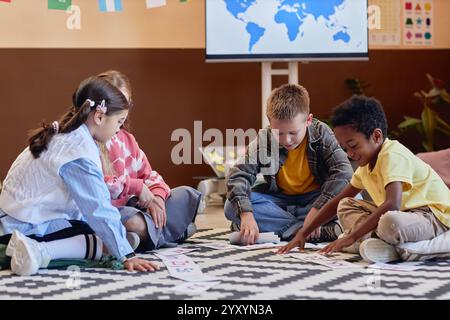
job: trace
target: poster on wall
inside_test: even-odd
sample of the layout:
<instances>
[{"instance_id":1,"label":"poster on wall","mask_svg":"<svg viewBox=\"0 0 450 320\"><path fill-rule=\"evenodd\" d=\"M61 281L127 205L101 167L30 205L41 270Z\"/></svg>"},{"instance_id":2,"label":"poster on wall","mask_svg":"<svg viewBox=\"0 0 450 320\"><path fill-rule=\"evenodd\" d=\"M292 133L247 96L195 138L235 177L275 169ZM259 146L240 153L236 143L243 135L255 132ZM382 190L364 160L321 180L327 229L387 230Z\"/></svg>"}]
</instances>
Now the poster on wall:
<instances>
[{"instance_id":1,"label":"poster on wall","mask_svg":"<svg viewBox=\"0 0 450 320\"><path fill-rule=\"evenodd\" d=\"M369 37L370 45L401 45L401 39L401 1L383 0L369 0L369 16L373 15L374 19L377 19L374 27L369 29Z\"/></svg>"},{"instance_id":2,"label":"poster on wall","mask_svg":"<svg viewBox=\"0 0 450 320\"><path fill-rule=\"evenodd\" d=\"M434 5L433 0L404 0L403 5L403 45L426 46L433 46L434 31L433 27L434 23L433 10L434 12Z\"/></svg>"},{"instance_id":3,"label":"poster on wall","mask_svg":"<svg viewBox=\"0 0 450 320\"><path fill-rule=\"evenodd\" d=\"M166 6L166 0L146 0L146 5L148 9L156 8Z\"/></svg>"}]
</instances>

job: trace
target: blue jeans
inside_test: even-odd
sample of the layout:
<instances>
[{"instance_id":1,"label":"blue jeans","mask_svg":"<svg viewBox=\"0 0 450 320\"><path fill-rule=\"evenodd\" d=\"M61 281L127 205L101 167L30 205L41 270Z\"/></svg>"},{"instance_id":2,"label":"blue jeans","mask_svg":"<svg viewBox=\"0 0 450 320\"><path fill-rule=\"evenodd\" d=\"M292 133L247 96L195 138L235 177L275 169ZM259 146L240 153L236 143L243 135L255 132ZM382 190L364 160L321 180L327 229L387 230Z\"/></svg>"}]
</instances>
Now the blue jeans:
<instances>
[{"instance_id":1,"label":"blue jeans","mask_svg":"<svg viewBox=\"0 0 450 320\"><path fill-rule=\"evenodd\" d=\"M320 190L316 190L305 194L297 195L271 194L267 194L255 192L251 192L251 202L253 209L253 214L258 226L260 232L274 232L283 239L287 240L293 237L297 230L302 226L307 214L311 208L314 201L320 194ZM240 218L235 211L231 203L227 200L224 207L225 215L228 220L240 225Z\"/></svg>"}]
</instances>

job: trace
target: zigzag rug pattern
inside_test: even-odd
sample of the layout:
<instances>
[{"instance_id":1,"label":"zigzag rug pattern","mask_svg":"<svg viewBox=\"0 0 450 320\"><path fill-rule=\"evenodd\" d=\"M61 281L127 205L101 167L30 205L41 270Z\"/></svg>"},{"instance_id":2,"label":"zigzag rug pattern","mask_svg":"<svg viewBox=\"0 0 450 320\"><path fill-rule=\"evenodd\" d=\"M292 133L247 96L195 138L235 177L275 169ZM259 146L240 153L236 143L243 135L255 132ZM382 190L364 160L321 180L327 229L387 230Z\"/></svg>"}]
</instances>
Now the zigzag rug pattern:
<instances>
[{"instance_id":1,"label":"zigzag rug pattern","mask_svg":"<svg viewBox=\"0 0 450 320\"><path fill-rule=\"evenodd\" d=\"M0 299L160 299L203 299L207 300L230 299L280 300L287 299L450 299L450 260L440 260L421 262L419 270L407 272L361 268L351 269L331 269L327 267L305 262L288 256L279 256L273 253L272 249L250 250L217 250L197 245L202 243L227 241L229 231L224 229L200 230L190 241L181 246L188 248L199 248L187 254L201 267L204 273L221 278L221 283L205 292L198 294L178 292L171 290L184 281L170 277L165 267L154 273L133 273L104 269L58 270L42 270L36 275L28 277L15 276L8 270L0 271ZM336 258L363 264L356 255L338 254ZM145 254L145 258L159 260L151 254Z\"/></svg>"}]
</instances>

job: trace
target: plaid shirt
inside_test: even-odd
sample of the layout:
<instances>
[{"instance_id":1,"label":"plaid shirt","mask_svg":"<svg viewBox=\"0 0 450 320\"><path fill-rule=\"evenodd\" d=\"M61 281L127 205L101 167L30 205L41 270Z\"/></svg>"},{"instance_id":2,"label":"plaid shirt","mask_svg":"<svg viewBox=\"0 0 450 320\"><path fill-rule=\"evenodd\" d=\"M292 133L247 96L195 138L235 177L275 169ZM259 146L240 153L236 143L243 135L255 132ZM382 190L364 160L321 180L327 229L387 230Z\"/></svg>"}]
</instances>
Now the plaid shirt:
<instances>
[{"instance_id":1,"label":"plaid shirt","mask_svg":"<svg viewBox=\"0 0 450 320\"><path fill-rule=\"evenodd\" d=\"M235 166L229 170L227 179L228 197L234 208L236 213L253 212L250 199L251 192L273 193L281 193L276 181L276 175L287 159L288 151L282 147L278 149L278 154L271 151L272 133L269 127L260 131L257 139L251 142L247 148L245 158L239 160ZM310 170L320 187L321 193L313 203L313 207L320 209L329 200L336 196L349 182L353 174L353 170L346 154L339 145L331 129L324 123L314 119L312 124L308 128L306 137L308 141L307 148L307 157ZM271 174L262 173L264 180L261 184L257 182L257 175L271 166ZM259 141L267 141L264 145Z\"/></svg>"}]
</instances>

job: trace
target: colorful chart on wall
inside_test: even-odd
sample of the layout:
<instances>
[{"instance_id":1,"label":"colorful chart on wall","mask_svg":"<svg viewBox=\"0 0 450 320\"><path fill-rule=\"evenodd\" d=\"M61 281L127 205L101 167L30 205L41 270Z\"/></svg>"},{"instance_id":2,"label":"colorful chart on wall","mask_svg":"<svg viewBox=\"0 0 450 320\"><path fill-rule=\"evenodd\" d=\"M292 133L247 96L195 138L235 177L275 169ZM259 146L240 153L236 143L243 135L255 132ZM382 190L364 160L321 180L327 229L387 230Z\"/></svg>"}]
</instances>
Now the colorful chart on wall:
<instances>
[{"instance_id":1,"label":"colorful chart on wall","mask_svg":"<svg viewBox=\"0 0 450 320\"><path fill-rule=\"evenodd\" d=\"M373 14L378 14L377 18L379 18L379 26L370 30L369 39L371 45L401 45L401 1L385 0L368 0L369 8L376 6L375 10L380 10ZM369 9L369 16L371 13Z\"/></svg>"},{"instance_id":2,"label":"colorful chart on wall","mask_svg":"<svg viewBox=\"0 0 450 320\"><path fill-rule=\"evenodd\" d=\"M426 46L433 46L434 31L433 27L434 23L433 10L434 12L434 5L433 0L403 0L403 45Z\"/></svg>"}]
</instances>

